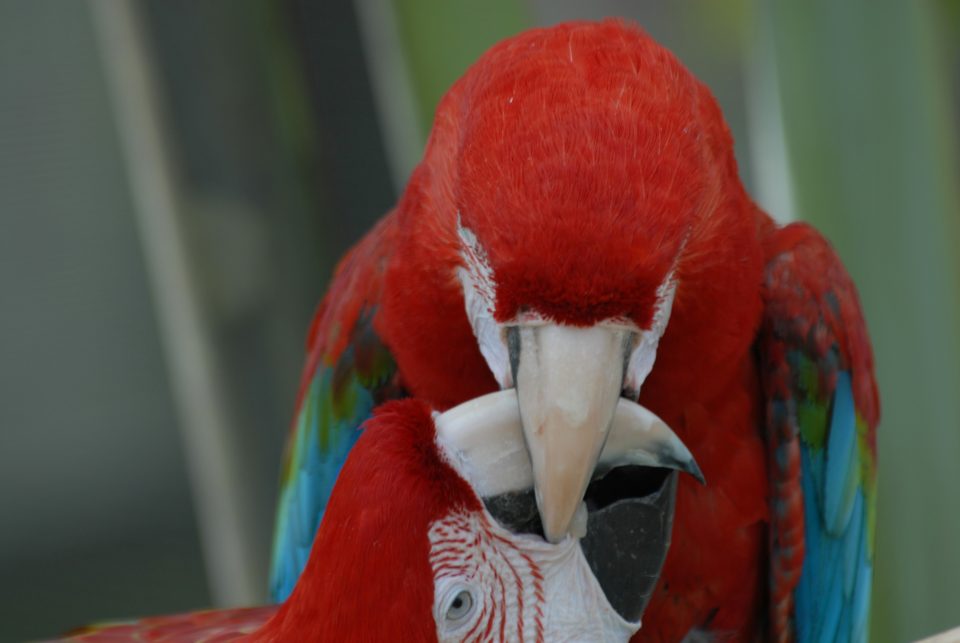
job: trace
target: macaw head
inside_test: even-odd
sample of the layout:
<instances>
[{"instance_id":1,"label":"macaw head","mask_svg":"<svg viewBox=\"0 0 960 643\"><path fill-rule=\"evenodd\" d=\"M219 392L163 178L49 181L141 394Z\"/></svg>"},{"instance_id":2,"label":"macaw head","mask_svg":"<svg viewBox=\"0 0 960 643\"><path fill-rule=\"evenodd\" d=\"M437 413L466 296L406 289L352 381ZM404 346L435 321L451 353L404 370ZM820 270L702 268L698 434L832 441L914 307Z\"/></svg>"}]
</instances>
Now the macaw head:
<instances>
[{"instance_id":1,"label":"macaw head","mask_svg":"<svg viewBox=\"0 0 960 643\"><path fill-rule=\"evenodd\" d=\"M405 234L389 277L407 284L389 295L385 314L402 320L403 333L388 338L413 393L441 401L455 379L467 384L473 370L487 370L495 387L516 389L544 537L554 543L565 538L592 481L617 408L624 400L646 402L671 422L682 422L683 400L694 386L722 379L751 341L758 314L761 267L754 210L739 181L729 133L713 96L667 51L639 29L612 22L574 23L526 32L492 47L457 83L439 105L428 149L397 210ZM462 334L472 331L475 356L443 349L471 343ZM436 314L444 306L465 308L468 326L452 314Z\"/></svg>"},{"instance_id":2,"label":"macaw head","mask_svg":"<svg viewBox=\"0 0 960 643\"><path fill-rule=\"evenodd\" d=\"M526 452L515 392L511 390L476 399L438 415L418 400L391 402L378 409L351 452L334 488L307 565L293 593L259 635L265 640L474 640L480 633L526 632L531 640L626 640L639 629L639 614L646 597L634 596L632 604L611 605L603 585L606 574L594 572L590 546L607 538L602 517L592 522L591 531L553 544L515 528L537 510L532 500L534 476ZM616 415L613 435L600 459L601 466L646 461L667 450L679 461L690 457L678 439L652 414L623 409ZM660 560L643 560L627 570L641 574L659 568ZM642 543L634 543L633 558Z\"/></svg>"}]
</instances>

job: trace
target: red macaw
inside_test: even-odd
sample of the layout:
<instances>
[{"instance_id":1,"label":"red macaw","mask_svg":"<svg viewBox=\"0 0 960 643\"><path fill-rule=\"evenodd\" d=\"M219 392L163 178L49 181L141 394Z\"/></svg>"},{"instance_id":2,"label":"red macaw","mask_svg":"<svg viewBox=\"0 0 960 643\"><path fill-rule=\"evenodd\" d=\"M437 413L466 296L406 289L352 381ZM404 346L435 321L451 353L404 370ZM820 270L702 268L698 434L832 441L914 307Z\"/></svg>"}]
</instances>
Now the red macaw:
<instances>
[{"instance_id":1,"label":"red macaw","mask_svg":"<svg viewBox=\"0 0 960 643\"><path fill-rule=\"evenodd\" d=\"M624 642L641 627L638 619L625 620L606 598L602 579L593 574L591 554L575 537L550 544L538 536L514 532L501 525L487 509L487 504L521 506L535 479L526 450L516 394L506 390L435 415L422 400L395 401L379 407L346 461L329 502L310 557L296 587L284 605L164 616L82 629L68 640L89 642L127 640L184 641L430 641L495 640L566 641L600 640ZM598 461L604 466L645 463L664 450L680 462L691 462L690 453L660 419L635 404L625 402L617 412L611 436ZM591 535L598 550L607 544L595 526ZM603 513L595 519L602 525L609 518Z\"/></svg>"},{"instance_id":2,"label":"red macaw","mask_svg":"<svg viewBox=\"0 0 960 643\"><path fill-rule=\"evenodd\" d=\"M607 576L606 596L623 616L636 616L653 588L636 641L677 641L703 633L727 640L866 640L873 555L877 397L870 345L854 287L834 251L816 231L803 223L779 227L751 201L738 177L730 134L714 97L668 52L635 26L611 22L566 24L525 32L491 48L441 100L424 156L397 205L342 261L313 321L295 421L284 465L273 560L272 591L281 600L296 583L338 468L375 404L409 394L443 409L496 390L515 388L533 476L534 516L524 520L498 507L497 520L556 542L583 531L584 510L589 531L597 510L668 494L676 479L676 500L642 517L631 514L613 519L612 538L594 550L594 573ZM650 468L596 466L621 400L635 400L664 419L695 455L707 484L688 476L657 477ZM638 588L641 576L622 566L623 554L666 550L673 518L672 543L654 587ZM647 464L670 465L672 456L665 454ZM668 525L652 539L650 525Z\"/></svg>"}]
</instances>

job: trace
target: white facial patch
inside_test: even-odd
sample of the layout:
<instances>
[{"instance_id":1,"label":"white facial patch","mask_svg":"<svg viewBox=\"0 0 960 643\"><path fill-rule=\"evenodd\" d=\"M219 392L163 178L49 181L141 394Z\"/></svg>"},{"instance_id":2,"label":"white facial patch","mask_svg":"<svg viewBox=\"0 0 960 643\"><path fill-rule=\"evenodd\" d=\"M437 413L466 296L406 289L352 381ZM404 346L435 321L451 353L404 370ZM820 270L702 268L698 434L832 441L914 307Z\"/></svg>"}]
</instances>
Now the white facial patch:
<instances>
[{"instance_id":1,"label":"white facial patch","mask_svg":"<svg viewBox=\"0 0 960 643\"><path fill-rule=\"evenodd\" d=\"M474 641L572 642L576 641L625 642L640 629L640 622L627 622L611 607L590 569L577 540L569 537L554 546L535 536L512 533L498 525L486 511L455 513L433 523L429 529L430 561L434 574L434 614L439 642Z\"/></svg>"},{"instance_id":2,"label":"white facial patch","mask_svg":"<svg viewBox=\"0 0 960 643\"><path fill-rule=\"evenodd\" d=\"M461 283L467 315L482 354L501 388L513 386L508 351L503 334L494 318L496 294L496 285L486 252L480 244L476 236L469 228L463 227L458 215L457 223L464 266L458 269L457 275Z\"/></svg>"},{"instance_id":3,"label":"white facial patch","mask_svg":"<svg viewBox=\"0 0 960 643\"><path fill-rule=\"evenodd\" d=\"M501 325L495 321L496 281L486 252L472 230L463 226L458 215L457 228L461 244L461 254L464 264L457 273L462 287L467 315L482 354L501 388L513 386L509 355L503 325L539 325L550 323L534 312L527 312L509 324ZM659 343L669 321L677 284L673 270L657 288L657 299L651 325L647 330L639 330L632 321L618 318L604 321L598 325L624 328L637 334L629 359L622 387L636 397L643 383L653 368Z\"/></svg>"},{"instance_id":4,"label":"white facial patch","mask_svg":"<svg viewBox=\"0 0 960 643\"><path fill-rule=\"evenodd\" d=\"M623 388L631 393L635 398L638 394L643 383L652 370L656 357L659 342L667 327L671 312L677 284L672 271L657 289L657 300L651 325L649 329L640 332L630 356L624 379Z\"/></svg>"}]
</instances>

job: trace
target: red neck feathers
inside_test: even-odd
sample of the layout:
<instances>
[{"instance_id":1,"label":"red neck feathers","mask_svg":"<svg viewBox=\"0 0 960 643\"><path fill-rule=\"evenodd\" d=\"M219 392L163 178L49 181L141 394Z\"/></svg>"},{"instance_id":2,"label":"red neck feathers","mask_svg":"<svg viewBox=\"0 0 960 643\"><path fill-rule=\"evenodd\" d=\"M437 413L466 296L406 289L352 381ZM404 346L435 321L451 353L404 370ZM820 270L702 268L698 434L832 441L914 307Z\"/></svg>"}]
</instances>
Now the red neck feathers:
<instances>
[{"instance_id":1,"label":"red neck feathers","mask_svg":"<svg viewBox=\"0 0 960 643\"><path fill-rule=\"evenodd\" d=\"M465 481L446 463L436 448L433 422L427 405L412 399L384 404L367 424L339 476L312 549L310 559L292 595L255 637L264 641L434 641L437 631L432 611L434 591L433 574L429 562L428 528L432 522L457 509L480 510L480 502Z\"/></svg>"}]
</instances>

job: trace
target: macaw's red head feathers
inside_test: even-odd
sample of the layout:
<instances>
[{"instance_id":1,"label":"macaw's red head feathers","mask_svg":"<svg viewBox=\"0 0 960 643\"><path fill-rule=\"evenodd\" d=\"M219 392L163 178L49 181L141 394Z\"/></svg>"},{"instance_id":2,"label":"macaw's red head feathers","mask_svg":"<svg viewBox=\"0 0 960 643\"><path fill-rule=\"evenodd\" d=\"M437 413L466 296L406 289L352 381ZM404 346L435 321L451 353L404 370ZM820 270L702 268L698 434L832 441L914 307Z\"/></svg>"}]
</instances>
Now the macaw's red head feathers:
<instances>
[{"instance_id":1,"label":"macaw's red head feathers","mask_svg":"<svg viewBox=\"0 0 960 643\"><path fill-rule=\"evenodd\" d=\"M492 48L456 83L439 106L427 151L396 211L397 246L388 269L379 327L394 354L408 390L443 406L493 388L480 356L501 388L517 387L545 533L552 542L562 539L591 478L619 397L666 401L728 379L752 341L760 315L761 246L758 240L762 217L745 194L737 175L731 138L713 96L672 55L637 28L610 20L602 23L572 23L525 32Z\"/></svg>"},{"instance_id":2,"label":"macaw's red head feathers","mask_svg":"<svg viewBox=\"0 0 960 643\"><path fill-rule=\"evenodd\" d=\"M497 321L507 322L528 309L563 324L588 325L610 318L628 318L643 329L651 323L657 299L657 289L677 265L683 247L706 233L704 220L727 202L745 199L737 177L731 140L713 97L672 55L637 27L610 21L602 23L573 23L529 31L495 46L477 61L441 103L425 162L431 211L450 222L459 214L461 226L475 234L486 254L496 285L494 301Z\"/></svg>"},{"instance_id":3,"label":"macaw's red head feathers","mask_svg":"<svg viewBox=\"0 0 960 643\"><path fill-rule=\"evenodd\" d=\"M311 552L310 558L292 595L261 635L266 640L371 641L427 641L435 638L433 574L430 563L428 529L441 517L460 511L478 511L482 505L474 492L444 459L436 445L434 427L428 407L423 402L410 400L386 403L370 418L338 477Z\"/></svg>"},{"instance_id":4,"label":"macaw's red head feathers","mask_svg":"<svg viewBox=\"0 0 960 643\"><path fill-rule=\"evenodd\" d=\"M757 212L739 182L730 134L713 96L679 61L638 27L614 21L598 23L571 23L524 32L491 48L457 82L439 105L427 150L398 207L398 249L390 266L384 302L384 331L413 392L446 403L451 372L462 373L475 395L490 381L475 382L476 355L431 356L438 345L459 346L466 328L460 319L450 320L466 302L469 322L499 386L513 385L501 336L503 327L544 323L581 327L606 324L650 334L650 347L664 333L668 317L687 348L674 352L677 375L722 367L751 341L760 306L757 290L761 272ZM695 354L690 346L711 347Z\"/></svg>"},{"instance_id":5,"label":"macaw's red head feathers","mask_svg":"<svg viewBox=\"0 0 960 643\"><path fill-rule=\"evenodd\" d=\"M657 287L667 277L712 179L704 171L703 128L698 107L699 87L673 56L639 31L608 23L533 31L492 49L472 68L463 81L462 98L447 108L461 111L461 145L456 159L457 187L454 194L462 225L480 238L496 278L496 316L499 322L509 321L527 308L560 322L584 326L615 317L629 318L644 328L651 322Z\"/></svg>"}]
</instances>

